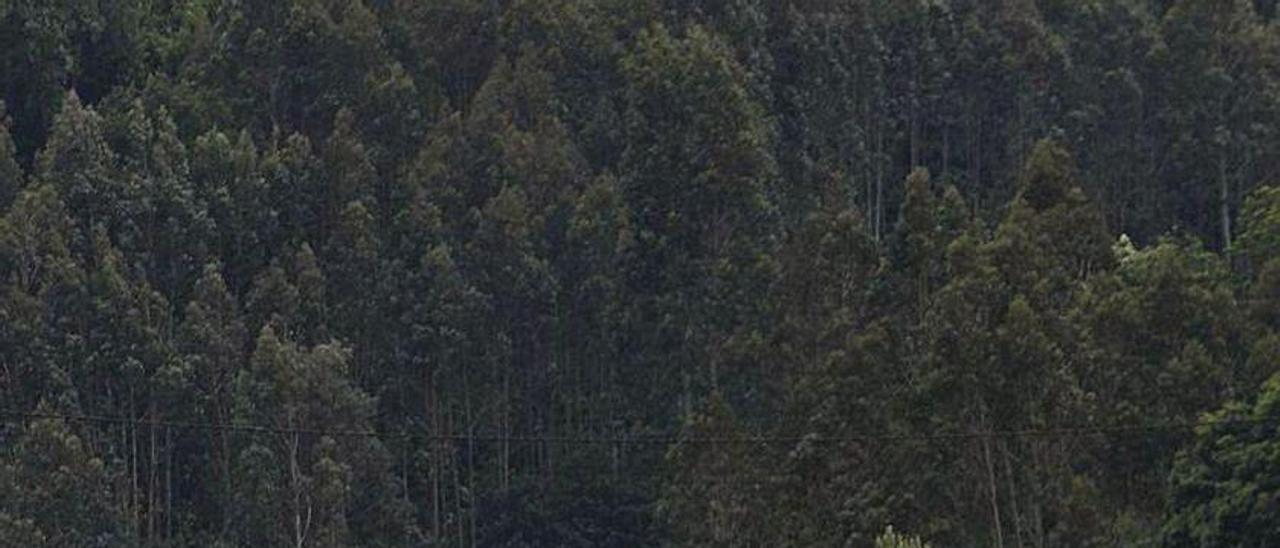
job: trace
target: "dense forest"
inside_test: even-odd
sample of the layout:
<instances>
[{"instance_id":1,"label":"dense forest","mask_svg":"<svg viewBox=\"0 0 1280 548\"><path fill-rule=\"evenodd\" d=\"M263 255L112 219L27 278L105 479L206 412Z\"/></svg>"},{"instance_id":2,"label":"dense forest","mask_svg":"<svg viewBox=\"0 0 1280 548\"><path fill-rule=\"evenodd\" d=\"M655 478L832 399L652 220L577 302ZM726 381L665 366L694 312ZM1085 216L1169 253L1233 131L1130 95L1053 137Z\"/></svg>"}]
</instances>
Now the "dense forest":
<instances>
[{"instance_id":1,"label":"dense forest","mask_svg":"<svg viewBox=\"0 0 1280 548\"><path fill-rule=\"evenodd\" d=\"M1274 546L1280 543L1280 30L1275 0L0 0L0 545L17 547L794 546Z\"/></svg>"}]
</instances>

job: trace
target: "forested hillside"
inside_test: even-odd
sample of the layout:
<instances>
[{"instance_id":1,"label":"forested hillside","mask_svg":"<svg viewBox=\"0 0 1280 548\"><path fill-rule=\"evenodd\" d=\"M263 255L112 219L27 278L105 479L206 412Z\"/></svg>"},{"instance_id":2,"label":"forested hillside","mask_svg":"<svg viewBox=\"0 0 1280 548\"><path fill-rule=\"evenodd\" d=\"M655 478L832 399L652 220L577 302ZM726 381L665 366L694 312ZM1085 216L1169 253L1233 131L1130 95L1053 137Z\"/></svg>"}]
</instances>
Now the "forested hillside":
<instances>
[{"instance_id":1,"label":"forested hillside","mask_svg":"<svg viewBox=\"0 0 1280 548\"><path fill-rule=\"evenodd\" d=\"M1280 40L1274 0L0 0L0 545L29 547L782 546L1276 546L1280 540Z\"/></svg>"}]
</instances>

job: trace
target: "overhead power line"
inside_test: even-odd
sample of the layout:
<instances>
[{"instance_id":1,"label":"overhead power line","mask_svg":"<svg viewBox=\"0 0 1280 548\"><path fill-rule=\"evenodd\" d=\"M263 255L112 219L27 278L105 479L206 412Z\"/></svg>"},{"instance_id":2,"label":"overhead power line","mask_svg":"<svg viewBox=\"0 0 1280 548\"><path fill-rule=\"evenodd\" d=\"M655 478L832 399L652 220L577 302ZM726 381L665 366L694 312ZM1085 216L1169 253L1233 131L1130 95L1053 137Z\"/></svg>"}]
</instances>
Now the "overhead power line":
<instances>
[{"instance_id":1,"label":"overhead power line","mask_svg":"<svg viewBox=\"0 0 1280 548\"><path fill-rule=\"evenodd\" d=\"M997 438L1072 437L1114 434L1141 435L1193 430L1200 427L1216 426L1280 424L1280 418L1244 418L1119 425L1092 425L984 431L941 431L910 433L872 432L836 436L814 435L783 436L767 435L714 436L694 437L671 435L583 436L544 436L452 434L440 435L423 433L277 426L240 423L222 423L142 419L138 418L39 412L0 411L0 416L11 422L19 420L58 420L77 423L116 424L185 430L217 430L256 434L305 435L340 437L362 437L385 439L413 439L431 441L580 444L669 445L678 443L689 444L766 444L892 442Z\"/></svg>"}]
</instances>

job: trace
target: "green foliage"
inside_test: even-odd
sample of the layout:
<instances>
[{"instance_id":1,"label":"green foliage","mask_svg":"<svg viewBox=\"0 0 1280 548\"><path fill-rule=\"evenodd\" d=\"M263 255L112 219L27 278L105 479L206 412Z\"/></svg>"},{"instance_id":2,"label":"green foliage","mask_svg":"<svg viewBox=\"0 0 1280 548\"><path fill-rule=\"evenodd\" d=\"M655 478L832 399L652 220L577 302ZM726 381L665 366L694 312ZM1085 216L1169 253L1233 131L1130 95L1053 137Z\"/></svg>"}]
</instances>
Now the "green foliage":
<instances>
[{"instance_id":1,"label":"green foliage","mask_svg":"<svg viewBox=\"0 0 1280 548\"><path fill-rule=\"evenodd\" d=\"M1270 175L1241 159L1274 154L1277 134L1256 121L1276 115L1279 96L1270 91L1255 95L1246 90L1265 89L1274 78L1277 44L1274 34L1258 19L1252 2L1241 0L1222 1L1185 0L1173 3L1161 22L1164 47L1153 49L1165 70L1160 83L1168 87L1170 107L1162 117L1170 165L1175 173L1185 174L1178 189L1194 197L1196 202L1208 205L1186 221L1213 235L1224 250L1230 247L1234 233L1232 219L1246 190Z\"/></svg>"},{"instance_id":2,"label":"green foliage","mask_svg":"<svg viewBox=\"0 0 1280 548\"><path fill-rule=\"evenodd\" d=\"M4 495L0 508L0 536L7 543L29 542L34 547L83 546L121 546L129 544L131 537L114 498L114 482L106 465L66 423L57 419L39 419L31 422L6 449L0 462L0 494ZM51 413L54 408L42 404L38 409Z\"/></svg>"},{"instance_id":3,"label":"green foliage","mask_svg":"<svg viewBox=\"0 0 1280 548\"><path fill-rule=\"evenodd\" d=\"M212 131L197 138L191 148L191 164L192 182L198 202L203 205L214 230L210 245L216 256L226 263L229 283L233 288L243 288L263 266L271 250L265 248L278 226L278 218L270 207L266 180L259 168L260 156L247 131L233 137L218 131Z\"/></svg>"},{"instance_id":4,"label":"green foliage","mask_svg":"<svg viewBox=\"0 0 1280 548\"><path fill-rule=\"evenodd\" d=\"M691 546L716 546L734 542L752 543L761 541L757 527L762 525L758 518L759 509L754 507L759 500L757 492L765 487L751 472L752 463L745 444L724 442L736 437L738 432L732 412L718 394L713 393L708 401L706 410L696 412L687 418L682 429L682 438L687 438L687 442L677 441L668 451L667 460L674 476L666 493L659 504L660 512L670 520L676 538Z\"/></svg>"},{"instance_id":5,"label":"green foliage","mask_svg":"<svg viewBox=\"0 0 1280 548\"><path fill-rule=\"evenodd\" d=\"M1280 257L1280 187L1264 186L1254 191L1245 202L1243 210L1240 216L1241 232L1232 250L1248 259L1255 268L1265 268L1268 262Z\"/></svg>"},{"instance_id":6,"label":"green foliage","mask_svg":"<svg viewBox=\"0 0 1280 548\"><path fill-rule=\"evenodd\" d=\"M1274 435L1280 391L1280 377L1273 377L1262 384L1256 395L1242 401L1229 402L1219 410L1205 415L1206 424L1196 429L1194 442L1180 453L1173 469L1167 519L1162 531L1162 542L1168 546L1240 545L1249 546L1268 544L1276 539L1272 525L1275 519L1275 462L1271 456L1277 448Z\"/></svg>"},{"instance_id":7,"label":"green foliage","mask_svg":"<svg viewBox=\"0 0 1280 548\"><path fill-rule=\"evenodd\" d=\"M1231 289L1230 278L1222 259L1192 242L1166 241L1123 259L1113 278L1103 280L1089 297L1097 299L1081 306L1089 312L1085 323L1099 352L1099 369L1132 381L1111 384L1111 388L1130 395L1109 394L1100 400L1115 407L1114 413L1135 416L1156 412L1159 416L1189 419L1233 389L1248 385L1249 373L1241 369L1242 318ZM1189 367L1185 360L1202 356L1210 362L1201 367ZM1140 379L1158 384L1154 386L1139 386ZM1131 377L1129 371L1148 371Z\"/></svg>"},{"instance_id":8,"label":"green foliage","mask_svg":"<svg viewBox=\"0 0 1280 548\"><path fill-rule=\"evenodd\" d=\"M121 221L120 208L125 199L126 187L115 171L115 154L108 148L103 131L101 117L91 108L84 105L77 94L72 91L67 98L52 127L48 141L37 159L36 178L41 183L51 185L63 198L71 215L77 222L79 246L77 252L86 252L87 237L93 227L101 223L113 232Z\"/></svg>"},{"instance_id":9,"label":"green foliage","mask_svg":"<svg viewBox=\"0 0 1280 548\"><path fill-rule=\"evenodd\" d=\"M277 2L0 0L0 412L78 415L77 420L7 418L0 432L0 544L43 546L525 546L529 545L990 546L1236 545L1265 539L1268 440L1258 424L1178 428L1233 400L1218 416L1258 416L1280 356L1280 198L1270 178L1280 170L1280 38L1270 0L847 1L675 0L290 0Z\"/></svg>"},{"instance_id":10,"label":"green foliage","mask_svg":"<svg viewBox=\"0 0 1280 548\"><path fill-rule=\"evenodd\" d=\"M331 179L325 193L325 215L332 220L340 218L342 208L351 202L358 200L377 207L379 198L385 201L388 196L378 186L380 182L366 146L361 142L353 112L344 108L336 115L332 132L326 141L323 155L326 171Z\"/></svg>"},{"instance_id":11,"label":"green foliage","mask_svg":"<svg viewBox=\"0 0 1280 548\"><path fill-rule=\"evenodd\" d=\"M769 209L767 194L773 182L773 162L767 150L767 127L762 123L760 108L744 89L745 74L714 34L694 26L682 40L660 26L640 32L633 52L623 60L623 69L629 80L628 139L631 145L624 161L629 187L647 229L657 237L695 246L716 248L715 234L704 234L702 242L679 229L696 227L689 219L710 219L749 231L767 230Z\"/></svg>"},{"instance_id":12,"label":"green foliage","mask_svg":"<svg viewBox=\"0 0 1280 548\"><path fill-rule=\"evenodd\" d=\"M721 356L726 345L755 339L753 323L748 319L760 303L754 296L766 291L774 270L770 255L777 239L777 215L770 198L776 183L776 167L768 146L769 132L759 105L746 89L746 73L716 33L695 25L682 37L673 35L661 24L640 31L621 64L627 80L627 105L624 134L629 144L622 158L621 182L636 219L637 262L631 283L638 289L641 313L655 319L638 324L645 337L654 337L674 354L658 361L678 365L687 407L719 383ZM725 394L731 398L739 391L736 387Z\"/></svg>"},{"instance_id":13,"label":"green foliage","mask_svg":"<svg viewBox=\"0 0 1280 548\"><path fill-rule=\"evenodd\" d=\"M266 436L243 436L236 440L234 510L241 542L315 542L323 546L345 546L353 544L353 533L359 532L361 545L378 546L402 533L404 514L393 492L386 492L393 484L385 447L379 441L348 436L341 440L326 436L305 435L294 430ZM351 351L333 343L306 349L279 338L269 325L261 330L248 368L239 372L235 378L233 416L242 423L271 425L276 428L309 430L319 428L355 432L370 429L374 401L349 382ZM369 501L355 489L357 484L380 496Z\"/></svg>"},{"instance_id":14,"label":"green foliage","mask_svg":"<svg viewBox=\"0 0 1280 548\"><path fill-rule=\"evenodd\" d=\"M74 260L70 248L73 231L72 222L57 192L49 185L41 184L22 191L0 223L0 273L4 288L0 296L0 336L7 351L6 384L5 399L7 403L27 408L42 399L58 400L69 390L66 365L52 362L61 349L66 325L74 321L75 298L84 284L83 267Z\"/></svg>"},{"instance_id":15,"label":"green foliage","mask_svg":"<svg viewBox=\"0 0 1280 548\"><path fill-rule=\"evenodd\" d=\"M8 288L35 294L58 283L70 281L76 267L69 248L72 236L71 220L57 191L51 185L40 185L26 190L20 194L4 219L3 244Z\"/></svg>"},{"instance_id":16,"label":"green foliage","mask_svg":"<svg viewBox=\"0 0 1280 548\"><path fill-rule=\"evenodd\" d=\"M270 208L278 225L277 232L266 234L264 244L270 246L297 245L311 237L326 238L336 220L326 215L325 202L326 192L323 165L314 153L311 140L300 134L294 133L284 138L282 143L274 136L272 145L263 155L260 168L265 178L266 198L265 206Z\"/></svg>"},{"instance_id":17,"label":"green foliage","mask_svg":"<svg viewBox=\"0 0 1280 548\"><path fill-rule=\"evenodd\" d=\"M876 539L875 548L929 548L929 544L916 537L898 533L890 526Z\"/></svg>"}]
</instances>

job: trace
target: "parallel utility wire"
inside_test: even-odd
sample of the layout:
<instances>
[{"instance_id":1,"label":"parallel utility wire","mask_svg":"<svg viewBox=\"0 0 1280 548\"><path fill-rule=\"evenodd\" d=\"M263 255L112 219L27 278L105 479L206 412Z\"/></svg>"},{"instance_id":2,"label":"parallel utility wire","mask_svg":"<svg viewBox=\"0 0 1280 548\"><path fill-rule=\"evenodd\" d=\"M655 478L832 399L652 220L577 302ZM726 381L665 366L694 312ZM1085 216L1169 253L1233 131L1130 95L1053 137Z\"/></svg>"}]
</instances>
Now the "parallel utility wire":
<instances>
[{"instance_id":1,"label":"parallel utility wire","mask_svg":"<svg viewBox=\"0 0 1280 548\"><path fill-rule=\"evenodd\" d=\"M62 420L66 422L160 427L183 430L219 430L255 434L310 435L338 437L363 437L385 439L412 439L430 441L537 443L590 445L596 444L649 445L694 444L735 444L889 442L995 438L1047 437L1052 438L1113 434L1144 435L1178 431L1189 431L1202 427L1244 425L1280 425L1280 418L1246 418L1121 425L1093 425L1032 429L981 431L941 431L914 433L872 432L839 436L808 435L802 436L763 436L688 437L672 435L604 436L516 436L456 434L452 435L435 435L420 433L270 426L266 425L140 419L136 418L39 412L0 411L0 416L10 423L25 420Z\"/></svg>"}]
</instances>

